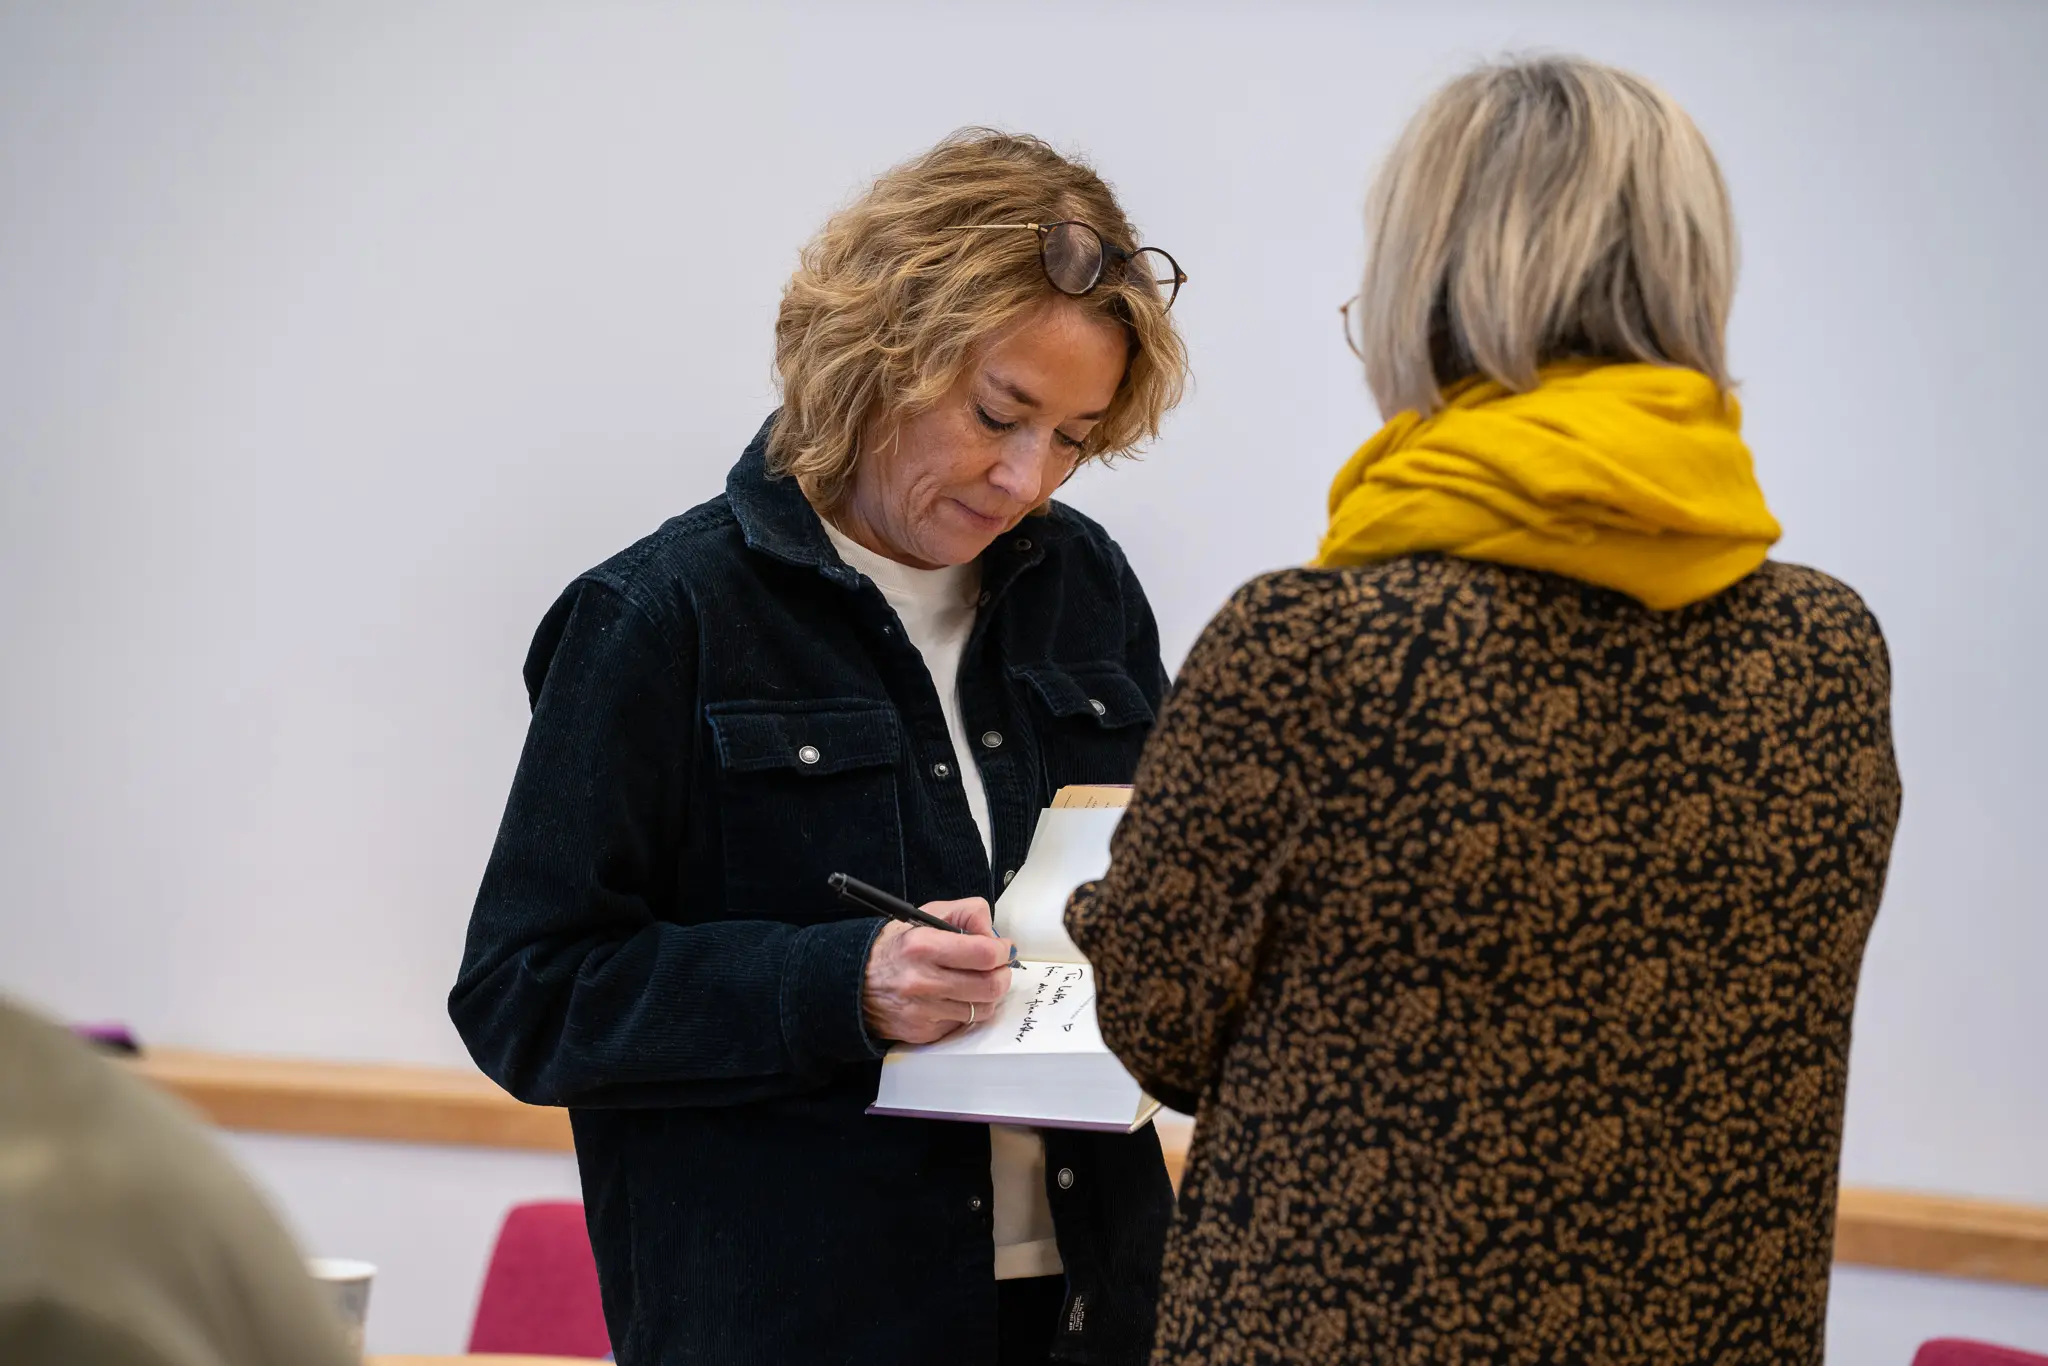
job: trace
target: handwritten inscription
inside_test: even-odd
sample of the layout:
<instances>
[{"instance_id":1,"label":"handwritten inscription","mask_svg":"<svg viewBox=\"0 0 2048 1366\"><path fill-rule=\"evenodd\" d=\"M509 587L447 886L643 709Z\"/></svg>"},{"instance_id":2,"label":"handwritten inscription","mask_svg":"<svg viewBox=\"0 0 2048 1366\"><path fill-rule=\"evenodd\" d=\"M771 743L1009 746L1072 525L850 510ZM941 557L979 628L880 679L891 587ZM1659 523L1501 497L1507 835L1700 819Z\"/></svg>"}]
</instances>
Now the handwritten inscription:
<instances>
[{"instance_id":1,"label":"handwritten inscription","mask_svg":"<svg viewBox=\"0 0 2048 1366\"><path fill-rule=\"evenodd\" d=\"M1075 964L1049 963L1042 965L1036 978L1029 985L1021 1016L1014 1027L1011 1041L1020 1045L1035 1031L1041 1028L1070 1034L1092 1006L1094 998L1090 974L1086 968Z\"/></svg>"},{"instance_id":2,"label":"handwritten inscription","mask_svg":"<svg viewBox=\"0 0 2048 1366\"><path fill-rule=\"evenodd\" d=\"M1081 1053L1101 1051L1102 1044L1095 1014L1096 992L1092 968L1084 962L1025 959L1013 973L1011 987L1001 1003L974 1024L919 1050L971 1054L1010 1053Z\"/></svg>"}]
</instances>

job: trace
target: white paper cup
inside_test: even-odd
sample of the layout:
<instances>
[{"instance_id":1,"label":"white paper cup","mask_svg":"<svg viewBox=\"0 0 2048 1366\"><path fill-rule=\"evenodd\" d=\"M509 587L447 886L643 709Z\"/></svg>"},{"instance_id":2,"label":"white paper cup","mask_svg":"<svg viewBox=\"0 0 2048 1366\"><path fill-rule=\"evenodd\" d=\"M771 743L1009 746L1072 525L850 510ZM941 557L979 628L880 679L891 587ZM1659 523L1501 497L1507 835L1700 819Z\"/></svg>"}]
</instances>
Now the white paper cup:
<instances>
[{"instance_id":1,"label":"white paper cup","mask_svg":"<svg viewBox=\"0 0 2048 1366\"><path fill-rule=\"evenodd\" d=\"M377 1268L366 1261L332 1258L312 1258L307 1263L309 1275L325 1289L341 1323L352 1350L360 1357L364 1347L364 1334L371 1284Z\"/></svg>"}]
</instances>

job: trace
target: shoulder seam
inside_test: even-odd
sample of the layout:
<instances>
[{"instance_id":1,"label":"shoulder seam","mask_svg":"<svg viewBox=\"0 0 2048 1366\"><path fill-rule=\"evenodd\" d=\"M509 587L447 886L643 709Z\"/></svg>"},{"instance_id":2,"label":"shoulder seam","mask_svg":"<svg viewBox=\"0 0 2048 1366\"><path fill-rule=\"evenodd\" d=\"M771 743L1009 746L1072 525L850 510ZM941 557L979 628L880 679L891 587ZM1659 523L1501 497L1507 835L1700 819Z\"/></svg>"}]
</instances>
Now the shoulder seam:
<instances>
[{"instance_id":1,"label":"shoulder seam","mask_svg":"<svg viewBox=\"0 0 2048 1366\"><path fill-rule=\"evenodd\" d=\"M643 621L663 647L665 663L678 692L687 691L681 668L681 650L673 635L660 619L625 581L599 567L579 576L577 582L600 588L621 602Z\"/></svg>"}]
</instances>

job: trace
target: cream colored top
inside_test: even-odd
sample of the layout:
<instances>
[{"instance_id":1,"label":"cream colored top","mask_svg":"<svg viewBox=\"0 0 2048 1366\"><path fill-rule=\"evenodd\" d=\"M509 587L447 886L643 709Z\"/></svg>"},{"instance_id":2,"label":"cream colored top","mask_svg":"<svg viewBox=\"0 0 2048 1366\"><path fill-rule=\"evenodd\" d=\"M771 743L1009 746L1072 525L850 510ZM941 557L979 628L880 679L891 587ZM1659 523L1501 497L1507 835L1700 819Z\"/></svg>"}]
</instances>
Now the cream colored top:
<instances>
[{"instance_id":1,"label":"cream colored top","mask_svg":"<svg viewBox=\"0 0 2048 1366\"><path fill-rule=\"evenodd\" d=\"M976 618L980 567L973 563L928 570L914 568L871 552L825 522L826 534L844 562L874 581L901 621L907 638L919 650L938 695L968 806L987 852L993 847L987 793L963 721L958 684L960 663ZM1029 1128L990 1125L996 1280L1061 1274L1063 1270L1045 1186L1045 1158L1043 1140Z\"/></svg>"}]
</instances>

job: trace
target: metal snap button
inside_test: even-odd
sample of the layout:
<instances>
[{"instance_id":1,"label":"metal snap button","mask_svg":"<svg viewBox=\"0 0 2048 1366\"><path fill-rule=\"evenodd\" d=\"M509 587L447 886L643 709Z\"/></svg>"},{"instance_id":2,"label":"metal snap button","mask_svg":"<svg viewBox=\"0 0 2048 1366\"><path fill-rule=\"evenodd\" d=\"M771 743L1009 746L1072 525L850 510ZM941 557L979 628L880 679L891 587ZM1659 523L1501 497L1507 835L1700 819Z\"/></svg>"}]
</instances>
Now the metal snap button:
<instances>
[{"instance_id":1,"label":"metal snap button","mask_svg":"<svg viewBox=\"0 0 2048 1366\"><path fill-rule=\"evenodd\" d=\"M1073 1187L1075 1179L1072 1169L1063 1167L1058 1171L1056 1179L1059 1186L1062 1190L1067 1190Z\"/></svg>"},{"instance_id":2,"label":"metal snap button","mask_svg":"<svg viewBox=\"0 0 2048 1366\"><path fill-rule=\"evenodd\" d=\"M1105 716L1107 709L1105 704L1101 701L1091 697L1088 701L1089 705L1095 714L1099 717Z\"/></svg>"},{"instance_id":3,"label":"metal snap button","mask_svg":"<svg viewBox=\"0 0 2048 1366\"><path fill-rule=\"evenodd\" d=\"M806 745L797 750L797 756L801 763L808 765L815 765L821 760L821 752L814 746Z\"/></svg>"},{"instance_id":4,"label":"metal snap button","mask_svg":"<svg viewBox=\"0 0 2048 1366\"><path fill-rule=\"evenodd\" d=\"M1013 549L1017 552L1021 553L1030 551L1034 545L1030 538L1019 538L1013 544Z\"/></svg>"},{"instance_id":5,"label":"metal snap button","mask_svg":"<svg viewBox=\"0 0 2048 1366\"><path fill-rule=\"evenodd\" d=\"M997 749L1003 744L1003 737L999 732L991 730L981 735L981 742L987 749Z\"/></svg>"},{"instance_id":6,"label":"metal snap button","mask_svg":"<svg viewBox=\"0 0 2048 1366\"><path fill-rule=\"evenodd\" d=\"M1015 877L1016 869L1006 869L1002 875L1002 884L1007 887Z\"/></svg>"},{"instance_id":7,"label":"metal snap button","mask_svg":"<svg viewBox=\"0 0 2048 1366\"><path fill-rule=\"evenodd\" d=\"M992 593L988 591L982 591L977 598L977 607L986 608L992 601Z\"/></svg>"},{"instance_id":8,"label":"metal snap button","mask_svg":"<svg viewBox=\"0 0 2048 1366\"><path fill-rule=\"evenodd\" d=\"M984 1203L982 1199L978 1196L970 1199L970 1210L977 1213L981 1211Z\"/></svg>"},{"instance_id":9,"label":"metal snap button","mask_svg":"<svg viewBox=\"0 0 2048 1366\"><path fill-rule=\"evenodd\" d=\"M942 780L948 778L951 773L950 765L940 762L933 765L931 771L934 777Z\"/></svg>"}]
</instances>

